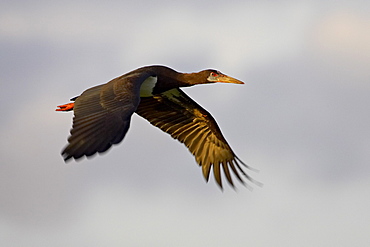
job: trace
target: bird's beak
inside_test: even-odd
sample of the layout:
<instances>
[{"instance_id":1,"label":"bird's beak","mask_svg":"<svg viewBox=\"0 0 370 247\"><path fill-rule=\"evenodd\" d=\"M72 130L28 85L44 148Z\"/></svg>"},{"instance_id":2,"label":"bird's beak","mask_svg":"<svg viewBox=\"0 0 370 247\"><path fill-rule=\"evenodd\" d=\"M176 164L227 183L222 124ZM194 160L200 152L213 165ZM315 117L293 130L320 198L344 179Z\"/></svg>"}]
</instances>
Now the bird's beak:
<instances>
[{"instance_id":1,"label":"bird's beak","mask_svg":"<svg viewBox=\"0 0 370 247\"><path fill-rule=\"evenodd\" d=\"M226 75L222 75L224 76L221 76L217 78L217 82L228 83L240 84L244 84L245 83L239 80Z\"/></svg>"}]
</instances>

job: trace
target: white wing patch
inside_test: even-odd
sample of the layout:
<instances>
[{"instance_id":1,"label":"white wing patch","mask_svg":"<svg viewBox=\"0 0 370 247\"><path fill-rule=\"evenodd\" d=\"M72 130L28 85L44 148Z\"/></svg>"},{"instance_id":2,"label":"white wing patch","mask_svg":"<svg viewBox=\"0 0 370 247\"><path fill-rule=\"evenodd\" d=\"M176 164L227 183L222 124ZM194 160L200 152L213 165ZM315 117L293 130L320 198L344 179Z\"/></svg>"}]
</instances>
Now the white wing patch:
<instances>
[{"instance_id":1,"label":"white wing patch","mask_svg":"<svg viewBox=\"0 0 370 247\"><path fill-rule=\"evenodd\" d=\"M153 76L149 76L142 84L140 90L140 97L150 97L154 95L152 93L157 81L157 77Z\"/></svg>"},{"instance_id":2,"label":"white wing patch","mask_svg":"<svg viewBox=\"0 0 370 247\"><path fill-rule=\"evenodd\" d=\"M162 96L163 96L170 99L172 101L181 105L181 100L177 99L179 98L183 98L180 92L177 88L175 88L170 90L169 90L163 93L162 92Z\"/></svg>"}]
</instances>

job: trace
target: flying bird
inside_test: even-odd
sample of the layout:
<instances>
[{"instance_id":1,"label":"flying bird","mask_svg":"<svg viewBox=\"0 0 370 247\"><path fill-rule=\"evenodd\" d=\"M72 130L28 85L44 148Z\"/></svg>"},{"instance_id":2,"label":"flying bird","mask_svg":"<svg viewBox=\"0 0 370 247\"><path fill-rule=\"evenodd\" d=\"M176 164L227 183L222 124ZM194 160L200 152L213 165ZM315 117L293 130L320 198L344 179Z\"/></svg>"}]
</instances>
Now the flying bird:
<instances>
[{"instance_id":1,"label":"flying bird","mask_svg":"<svg viewBox=\"0 0 370 247\"><path fill-rule=\"evenodd\" d=\"M245 84L242 82L213 69L209 69L194 73L181 73L165 66L154 65L139 68L114 79L104 84L87 89L81 95L71 99L72 103L61 105L55 111L74 111L73 125L68 139L69 143L62 152L65 162L72 158L76 160L84 156L89 156L107 151L112 145L120 143L129 129L131 116L135 113L149 121L153 125L159 128L184 144L195 157L197 163L201 166L204 178L209 181L211 166L217 183L222 189L221 167L229 184L234 187L231 171L242 184L247 185L243 178L246 178L252 182L258 184L258 182L254 180L242 169L242 165L251 169L237 157L223 136L215 120L208 111L203 108L182 91L179 87L188 87L194 85L221 82L226 83Z\"/></svg>"}]
</instances>

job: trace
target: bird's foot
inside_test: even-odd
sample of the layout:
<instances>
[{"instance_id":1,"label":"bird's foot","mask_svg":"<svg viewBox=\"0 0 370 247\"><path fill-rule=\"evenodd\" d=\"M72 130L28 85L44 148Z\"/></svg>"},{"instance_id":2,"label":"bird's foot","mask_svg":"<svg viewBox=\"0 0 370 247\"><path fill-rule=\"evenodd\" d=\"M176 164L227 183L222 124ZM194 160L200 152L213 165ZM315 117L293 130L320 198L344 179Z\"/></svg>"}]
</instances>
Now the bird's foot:
<instances>
[{"instance_id":1,"label":"bird's foot","mask_svg":"<svg viewBox=\"0 0 370 247\"><path fill-rule=\"evenodd\" d=\"M58 111L69 111L73 110L74 106L74 103L69 103L62 105L56 107L59 107L55 110Z\"/></svg>"}]
</instances>

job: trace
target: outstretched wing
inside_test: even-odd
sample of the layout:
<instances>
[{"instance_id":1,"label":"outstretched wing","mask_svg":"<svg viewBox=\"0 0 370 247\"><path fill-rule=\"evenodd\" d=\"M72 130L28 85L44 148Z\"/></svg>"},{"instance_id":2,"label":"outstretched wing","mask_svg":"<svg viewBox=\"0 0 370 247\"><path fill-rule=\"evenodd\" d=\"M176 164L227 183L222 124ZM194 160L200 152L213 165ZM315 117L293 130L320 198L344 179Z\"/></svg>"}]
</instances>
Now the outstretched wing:
<instances>
[{"instance_id":1,"label":"outstretched wing","mask_svg":"<svg viewBox=\"0 0 370 247\"><path fill-rule=\"evenodd\" d=\"M105 84L88 89L75 99L74 110L73 127L70 131L71 135L68 139L69 143L61 153L66 161L71 158L78 159L84 156L90 156L96 153L102 153L109 149L112 145L121 142L129 128L131 116L136 109L140 101L140 87L142 83L149 75L146 73L136 73L116 78Z\"/></svg>"},{"instance_id":2,"label":"outstretched wing","mask_svg":"<svg viewBox=\"0 0 370 247\"><path fill-rule=\"evenodd\" d=\"M222 189L222 184L220 167L222 166L225 175L229 183L234 186L229 167L241 183L245 184L239 172L248 179L254 182L242 169L240 164L246 165L238 158L232 150L223 136L214 118L204 109L177 87L153 97L142 98L138 107L136 113L146 119L152 124L186 145L191 153L195 156L197 163L201 166L204 177L208 181L211 167L212 167L216 181Z\"/></svg>"}]
</instances>

